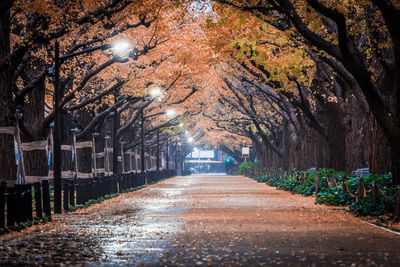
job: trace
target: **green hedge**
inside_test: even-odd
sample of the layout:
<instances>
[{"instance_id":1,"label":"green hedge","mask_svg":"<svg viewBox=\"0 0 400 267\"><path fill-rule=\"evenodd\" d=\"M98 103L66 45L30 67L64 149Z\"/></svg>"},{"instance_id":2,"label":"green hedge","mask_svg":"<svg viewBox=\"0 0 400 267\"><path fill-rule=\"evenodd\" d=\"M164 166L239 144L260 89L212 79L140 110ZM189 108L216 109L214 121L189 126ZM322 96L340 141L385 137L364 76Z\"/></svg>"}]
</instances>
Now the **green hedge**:
<instances>
[{"instance_id":1,"label":"green hedge","mask_svg":"<svg viewBox=\"0 0 400 267\"><path fill-rule=\"evenodd\" d=\"M344 172L340 172L330 169L321 169L321 177L319 187L319 193L316 197L316 202L337 206L349 206L349 211L359 216L371 215L374 216L380 215L391 212L394 210L396 203L396 199L386 199L380 193L377 201L374 203L372 192L367 193L366 197L357 201L348 194L342 192L342 189L338 187L324 189L324 181L325 175L338 175L338 185L341 186L344 174ZM265 182L269 185L276 187L280 190L288 191L306 196L315 195L315 185L305 180L303 184L293 178L281 180L280 178L264 176L252 176L251 178L261 182ZM391 174L383 175L375 175L369 174L361 177L353 176L348 176L347 183L350 191L354 194L356 193L359 183L360 178L364 178L365 188L367 191L372 189L375 180L377 180L380 187L388 196L393 196L398 189L392 185L392 179ZM309 174L309 179L314 183L318 175L318 172L313 172L299 171L298 173Z\"/></svg>"},{"instance_id":2,"label":"green hedge","mask_svg":"<svg viewBox=\"0 0 400 267\"><path fill-rule=\"evenodd\" d=\"M259 163L257 162L253 162L249 161L247 162L242 162L238 167L238 171L239 175L245 175L249 173L249 171L253 169L258 167Z\"/></svg>"}]
</instances>

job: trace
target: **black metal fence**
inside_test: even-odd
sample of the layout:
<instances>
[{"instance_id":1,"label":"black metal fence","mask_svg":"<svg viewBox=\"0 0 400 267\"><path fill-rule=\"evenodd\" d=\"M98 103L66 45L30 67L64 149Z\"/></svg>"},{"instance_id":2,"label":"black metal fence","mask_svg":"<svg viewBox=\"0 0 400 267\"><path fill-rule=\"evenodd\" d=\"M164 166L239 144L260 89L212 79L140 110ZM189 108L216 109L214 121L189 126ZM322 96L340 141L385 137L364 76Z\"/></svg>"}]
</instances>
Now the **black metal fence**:
<instances>
[{"instance_id":1,"label":"black metal fence","mask_svg":"<svg viewBox=\"0 0 400 267\"><path fill-rule=\"evenodd\" d=\"M176 170L164 170L160 171L150 171L142 173L129 173L109 176L84 179L63 179L62 184L62 190L63 207L66 212L72 207L79 205L83 205L92 200L96 200L111 194L120 193L140 187L148 184L152 184L164 179L176 176ZM53 204L53 199L51 189L47 180L43 180L41 183L25 184L7 187L5 181L0 184L0 228L13 227L21 223L32 221L34 216L41 219L45 216L51 217L51 212Z\"/></svg>"}]
</instances>

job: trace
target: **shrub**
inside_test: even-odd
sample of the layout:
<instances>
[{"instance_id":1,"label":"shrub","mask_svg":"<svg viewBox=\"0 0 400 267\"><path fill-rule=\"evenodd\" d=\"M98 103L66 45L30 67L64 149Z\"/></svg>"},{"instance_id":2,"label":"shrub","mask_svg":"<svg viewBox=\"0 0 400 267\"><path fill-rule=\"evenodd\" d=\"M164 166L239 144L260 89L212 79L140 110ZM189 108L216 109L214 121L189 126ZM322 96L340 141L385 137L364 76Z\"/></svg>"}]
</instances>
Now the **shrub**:
<instances>
[{"instance_id":1,"label":"shrub","mask_svg":"<svg viewBox=\"0 0 400 267\"><path fill-rule=\"evenodd\" d=\"M368 192L365 198L363 198L357 201L347 193L343 193L341 186L343 181L344 172L338 172L332 169L321 169L321 177L319 187L319 193L316 198L316 202L330 205L341 206L349 206L349 211L358 216L364 216L368 215L377 216L392 211L396 204L396 199L388 199L379 194L378 200L374 202L372 191L375 179L384 193L389 196L393 196L397 190L392 184L392 179L391 174L383 175L375 175L369 174L361 177L353 176L349 176L347 182L348 187L352 194L356 194L359 184L361 178L363 178L365 187ZM256 177L251 177L258 181L267 183L268 185L277 187L280 190L284 190L303 195L314 195L316 187L315 182L319 172L298 172L301 173L308 174L310 182L307 180L302 184L291 177L283 180L277 177L260 176ZM329 188L324 189L324 179L326 175L337 175L337 182L340 187ZM254 163L247 163L242 167L242 171L254 168Z\"/></svg>"},{"instance_id":2,"label":"shrub","mask_svg":"<svg viewBox=\"0 0 400 267\"><path fill-rule=\"evenodd\" d=\"M248 173L249 173L250 170L253 169L258 166L259 163L258 162L254 162L248 161L250 162L242 162L238 167L238 172L240 175L244 175Z\"/></svg>"}]
</instances>

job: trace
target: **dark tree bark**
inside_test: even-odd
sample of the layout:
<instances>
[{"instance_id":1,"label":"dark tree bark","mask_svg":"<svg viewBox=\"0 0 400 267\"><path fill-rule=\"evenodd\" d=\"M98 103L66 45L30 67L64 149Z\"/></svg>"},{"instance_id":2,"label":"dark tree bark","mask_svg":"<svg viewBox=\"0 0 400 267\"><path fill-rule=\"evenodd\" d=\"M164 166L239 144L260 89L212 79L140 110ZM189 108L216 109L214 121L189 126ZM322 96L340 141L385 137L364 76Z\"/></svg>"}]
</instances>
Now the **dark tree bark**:
<instances>
[{"instance_id":1,"label":"dark tree bark","mask_svg":"<svg viewBox=\"0 0 400 267\"><path fill-rule=\"evenodd\" d=\"M13 75L12 70L12 62L8 61L3 66L0 72L0 105L1 109L0 116L0 127L12 127L15 125L13 100L11 91L13 87L12 78ZM16 180L16 168L14 146L14 138L12 135L4 134L0 134L0 153L1 157L0 164L0 180L5 180L10 184ZM10 53L10 9L14 1L1 1L0 6L0 59L7 57Z\"/></svg>"},{"instance_id":2,"label":"dark tree bark","mask_svg":"<svg viewBox=\"0 0 400 267\"><path fill-rule=\"evenodd\" d=\"M26 102L23 122L22 141L25 142L42 141L47 140L47 133L42 133L41 129L45 114L45 81L44 77L34 86L33 90L28 93L28 97ZM24 157L26 173L27 176L47 176L49 171L46 150L36 150L34 151L30 151L24 152ZM37 73L33 68L26 70L27 82L36 77ZM39 65L40 65L40 62L35 62Z\"/></svg>"}]
</instances>

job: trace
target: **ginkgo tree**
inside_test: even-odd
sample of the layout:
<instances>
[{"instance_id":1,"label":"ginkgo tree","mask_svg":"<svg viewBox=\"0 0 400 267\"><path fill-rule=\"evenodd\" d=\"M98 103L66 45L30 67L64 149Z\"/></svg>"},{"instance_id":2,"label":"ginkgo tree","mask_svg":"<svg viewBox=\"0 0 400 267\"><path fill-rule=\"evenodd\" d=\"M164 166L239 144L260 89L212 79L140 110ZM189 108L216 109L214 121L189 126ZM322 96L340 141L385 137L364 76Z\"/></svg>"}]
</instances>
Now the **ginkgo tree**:
<instances>
[{"instance_id":1,"label":"ginkgo tree","mask_svg":"<svg viewBox=\"0 0 400 267\"><path fill-rule=\"evenodd\" d=\"M398 28L400 9L399 4L394 1L381 1L377 0L365 1L346 1L342 2L310 0L298 1L285 0L247 1L221 1L220 3L234 7L249 13L283 32L288 32L291 36L312 47L320 57L347 85L360 102L366 102L390 147L391 169L396 185L400 182L399 167L400 153L399 136L400 132L398 112L398 99L399 56L400 52Z\"/></svg>"}]
</instances>

